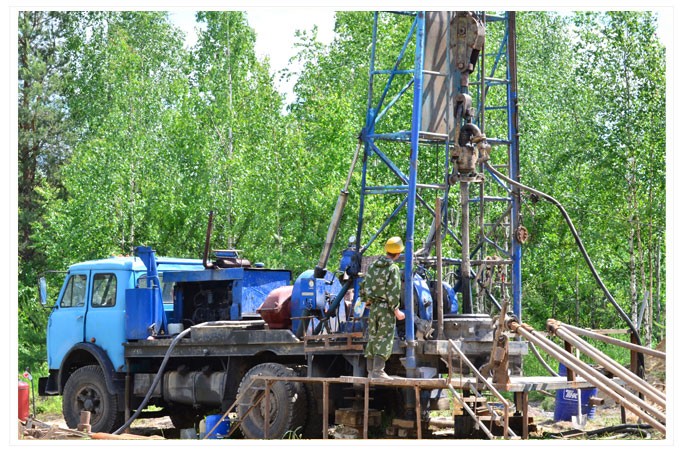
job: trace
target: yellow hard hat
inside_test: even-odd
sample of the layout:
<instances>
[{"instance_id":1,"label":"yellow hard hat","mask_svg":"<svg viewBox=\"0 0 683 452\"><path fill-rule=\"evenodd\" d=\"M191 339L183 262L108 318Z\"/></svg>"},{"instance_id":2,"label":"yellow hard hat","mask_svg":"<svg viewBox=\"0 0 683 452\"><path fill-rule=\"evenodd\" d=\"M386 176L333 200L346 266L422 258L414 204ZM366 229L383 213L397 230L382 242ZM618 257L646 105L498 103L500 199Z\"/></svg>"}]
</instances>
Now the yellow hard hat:
<instances>
[{"instance_id":1,"label":"yellow hard hat","mask_svg":"<svg viewBox=\"0 0 683 452\"><path fill-rule=\"evenodd\" d=\"M393 254L399 254L404 250L404 246L402 241L400 237L392 237L387 240L385 247L385 252Z\"/></svg>"}]
</instances>

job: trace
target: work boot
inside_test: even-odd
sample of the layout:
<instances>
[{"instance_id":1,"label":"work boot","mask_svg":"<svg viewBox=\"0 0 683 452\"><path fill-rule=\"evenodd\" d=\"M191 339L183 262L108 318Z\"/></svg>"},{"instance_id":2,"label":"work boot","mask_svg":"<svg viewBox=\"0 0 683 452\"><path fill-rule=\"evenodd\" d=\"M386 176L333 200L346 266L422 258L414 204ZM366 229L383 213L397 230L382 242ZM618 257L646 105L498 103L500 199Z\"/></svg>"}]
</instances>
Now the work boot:
<instances>
[{"instance_id":1,"label":"work boot","mask_svg":"<svg viewBox=\"0 0 683 452\"><path fill-rule=\"evenodd\" d=\"M379 356L374 356L374 369L371 375L371 378L378 379L385 379L392 380L393 378L386 374L384 369L386 361L383 357Z\"/></svg>"},{"instance_id":2,"label":"work boot","mask_svg":"<svg viewBox=\"0 0 683 452\"><path fill-rule=\"evenodd\" d=\"M372 356L368 356L367 358L366 356L367 374L367 375L370 379L372 376L372 375L374 368L374 360Z\"/></svg>"}]
</instances>

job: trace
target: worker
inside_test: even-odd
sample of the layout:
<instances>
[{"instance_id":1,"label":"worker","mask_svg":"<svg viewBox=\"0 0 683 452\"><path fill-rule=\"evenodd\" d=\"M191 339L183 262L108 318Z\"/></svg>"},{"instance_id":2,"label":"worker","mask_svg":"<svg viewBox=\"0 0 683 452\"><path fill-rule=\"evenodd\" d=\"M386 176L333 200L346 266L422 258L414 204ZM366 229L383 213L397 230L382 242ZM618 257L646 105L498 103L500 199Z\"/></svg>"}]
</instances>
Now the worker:
<instances>
[{"instance_id":1,"label":"worker","mask_svg":"<svg viewBox=\"0 0 683 452\"><path fill-rule=\"evenodd\" d=\"M396 320L401 320L405 319L405 314L399 310L401 283L399 266L395 263L404 249L403 243L400 237L390 237L385 244L386 255L381 257L370 266L363 281L363 289L366 305L370 307L370 312L368 322L368 340L365 351L368 374L369 378L391 379L384 370L386 362L390 356L392 351Z\"/></svg>"}]
</instances>

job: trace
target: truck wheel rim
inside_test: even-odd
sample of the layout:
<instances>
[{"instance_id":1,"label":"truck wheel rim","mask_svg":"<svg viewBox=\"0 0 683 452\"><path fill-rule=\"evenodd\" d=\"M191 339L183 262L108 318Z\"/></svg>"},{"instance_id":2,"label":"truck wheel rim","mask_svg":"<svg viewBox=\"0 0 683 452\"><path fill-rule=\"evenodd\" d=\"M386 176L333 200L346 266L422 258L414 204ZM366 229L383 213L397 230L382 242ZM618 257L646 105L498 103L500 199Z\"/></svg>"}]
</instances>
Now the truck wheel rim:
<instances>
[{"instance_id":1,"label":"truck wheel rim","mask_svg":"<svg viewBox=\"0 0 683 452\"><path fill-rule=\"evenodd\" d=\"M94 419L91 419L91 424L95 424L101 413L102 407L102 400L99 392L95 387L87 386L81 389L78 394L76 399L78 411L90 411Z\"/></svg>"}]
</instances>

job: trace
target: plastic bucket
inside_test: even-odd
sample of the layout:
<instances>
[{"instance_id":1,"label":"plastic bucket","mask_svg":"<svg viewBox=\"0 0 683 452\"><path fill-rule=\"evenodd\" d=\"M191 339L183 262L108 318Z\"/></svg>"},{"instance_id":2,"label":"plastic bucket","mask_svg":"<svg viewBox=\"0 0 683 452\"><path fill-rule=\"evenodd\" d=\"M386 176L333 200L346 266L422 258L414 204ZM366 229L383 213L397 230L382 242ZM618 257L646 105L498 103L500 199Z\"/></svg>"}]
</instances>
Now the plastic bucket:
<instances>
[{"instance_id":1,"label":"plastic bucket","mask_svg":"<svg viewBox=\"0 0 683 452\"><path fill-rule=\"evenodd\" d=\"M207 433L212 432L206 436L207 439L220 439L226 436L229 430L230 424L229 419L225 418L224 420L219 423L220 419L224 416L221 414L214 415L210 415L206 417L205 428L205 432ZM210 431L218 424L218 425L213 432Z\"/></svg>"},{"instance_id":2,"label":"plastic bucket","mask_svg":"<svg viewBox=\"0 0 683 452\"><path fill-rule=\"evenodd\" d=\"M581 396L581 414L586 415L588 419L593 419L595 415L596 407L589 404L590 398L597 396L597 388L585 388L580 390L568 388L556 391L555 407L554 416L554 421L568 421L572 420L572 416L578 416L578 403L579 391ZM566 376L566 367L560 363L558 374L561 376Z\"/></svg>"}]
</instances>

